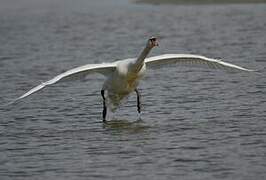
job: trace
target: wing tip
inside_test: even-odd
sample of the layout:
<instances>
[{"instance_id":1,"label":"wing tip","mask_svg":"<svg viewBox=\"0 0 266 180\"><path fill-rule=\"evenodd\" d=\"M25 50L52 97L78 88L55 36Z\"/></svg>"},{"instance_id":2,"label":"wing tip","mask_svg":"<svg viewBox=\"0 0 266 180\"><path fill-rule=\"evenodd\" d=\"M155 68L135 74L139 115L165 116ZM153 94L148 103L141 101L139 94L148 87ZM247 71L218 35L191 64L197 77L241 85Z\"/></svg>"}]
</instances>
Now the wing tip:
<instances>
[{"instance_id":1,"label":"wing tip","mask_svg":"<svg viewBox=\"0 0 266 180\"><path fill-rule=\"evenodd\" d=\"M4 109L8 108L16 102L14 99L13 101L11 101L7 103L2 104L0 105L0 109Z\"/></svg>"},{"instance_id":2,"label":"wing tip","mask_svg":"<svg viewBox=\"0 0 266 180\"><path fill-rule=\"evenodd\" d=\"M16 103L17 103L18 99L15 99L3 105L3 107L7 107L12 105Z\"/></svg>"},{"instance_id":3,"label":"wing tip","mask_svg":"<svg viewBox=\"0 0 266 180\"><path fill-rule=\"evenodd\" d=\"M244 71L249 72L258 72L256 70L243 68Z\"/></svg>"},{"instance_id":4,"label":"wing tip","mask_svg":"<svg viewBox=\"0 0 266 180\"><path fill-rule=\"evenodd\" d=\"M262 70L257 70L249 69L250 71L248 72L253 72L259 75L263 75Z\"/></svg>"}]
</instances>

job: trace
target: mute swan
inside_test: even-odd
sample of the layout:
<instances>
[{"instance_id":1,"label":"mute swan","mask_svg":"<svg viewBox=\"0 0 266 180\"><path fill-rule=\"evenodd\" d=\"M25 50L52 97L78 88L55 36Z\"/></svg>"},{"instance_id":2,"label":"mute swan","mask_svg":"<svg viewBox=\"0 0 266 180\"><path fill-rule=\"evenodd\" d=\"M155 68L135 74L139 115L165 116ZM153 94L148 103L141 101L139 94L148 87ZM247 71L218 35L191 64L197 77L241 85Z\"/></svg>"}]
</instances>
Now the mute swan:
<instances>
[{"instance_id":1,"label":"mute swan","mask_svg":"<svg viewBox=\"0 0 266 180\"><path fill-rule=\"evenodd\" d=\"M67 79L75 77L82 78L86 77L89 73L100 73L107 77L105 81L101 90L101 94L103 101L103 110L102 114L104 123L106 121L107 109L106 101L109 100L115 108L123 98L127 96L132 92L135 91L137 95L137 107L138 113L142 113L141 112L140 94L137 88L139 81L143 76L145 72L146 68L159 67L165 64L173 64L175 63L191 65L198 64L206 65L211 68L230 69L234 69L242 71L254 71L242 67L219 60L208 58L203 56L187 54L167 54L146 58L152 48L158 46L158 42L157 38L153 37L148 39L147 43L145 47L141 53L138 58L133 58L129 59L121 60L111 63L93 64L89 64L72 69L65 72L56 76L50 80L42 83L27 92L10 103L11 104L36 92L42 89L47 86L63 81Z\"/></svg>"}]
</instances>

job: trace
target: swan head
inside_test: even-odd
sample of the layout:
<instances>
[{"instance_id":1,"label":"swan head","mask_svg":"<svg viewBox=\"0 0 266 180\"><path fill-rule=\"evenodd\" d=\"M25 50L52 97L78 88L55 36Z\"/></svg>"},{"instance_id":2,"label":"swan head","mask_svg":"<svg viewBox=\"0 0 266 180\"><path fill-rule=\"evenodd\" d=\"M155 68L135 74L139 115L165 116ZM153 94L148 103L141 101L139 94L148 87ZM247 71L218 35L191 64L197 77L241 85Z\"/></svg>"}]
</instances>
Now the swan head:
<instances>
[{"instance_id":1,"label":"swan head","mask_svg":"<svg viewBox=\"0 0 266 180\"><path fill-rule=\"evenodd\" d=\"M160 46L159 45L158 41L156 37L151 37L149 40L148 38L147 47L152 48L156 46Z\"/></svg>"}]
</instances>

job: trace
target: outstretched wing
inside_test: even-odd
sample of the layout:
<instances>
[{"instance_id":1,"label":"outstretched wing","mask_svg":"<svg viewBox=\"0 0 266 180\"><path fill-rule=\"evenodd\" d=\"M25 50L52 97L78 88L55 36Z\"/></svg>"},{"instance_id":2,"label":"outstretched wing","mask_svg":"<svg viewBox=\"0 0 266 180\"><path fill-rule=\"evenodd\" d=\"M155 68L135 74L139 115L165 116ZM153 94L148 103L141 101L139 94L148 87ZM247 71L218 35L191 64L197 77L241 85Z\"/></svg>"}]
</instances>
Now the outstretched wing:
<instances>
[{"instance_id":1,"label":"outstretched wing","mask_svg":"<svg viewBox=\"0 0 266 180\"><path fill-rule=\"evenodd\" d=\"M234 70L247 71L253 71L255 70L248 69L229 63L220 60L208 58L203 56L187 54L164 54L166 55L161 55L148 58L145 59L145 64L146 62L147 67L158 67L162 65L172 64L177 63L175 64L188 65L204 65L211 68L218 69Z\"/></svg>"},{"instance_id":2,"label":"outstretched wing","mask_svg":"<svg viewBox=\"0 0 266 180\"><path fill-rule=\"evenodd\" d=\"M101 64L90 64L71 69L63 73L56 76L50 80L42 83L39 85L33 88L24 94L17 98L8 104L12 104L19 100L28 96L46 87L47 86L63 81L67 80L78 79L86 77L88 74L93 73L100 73L104 75L107 75L111 73L115 70L116 64L114 63L105 63Z\"/></svg>"}]
</instances>

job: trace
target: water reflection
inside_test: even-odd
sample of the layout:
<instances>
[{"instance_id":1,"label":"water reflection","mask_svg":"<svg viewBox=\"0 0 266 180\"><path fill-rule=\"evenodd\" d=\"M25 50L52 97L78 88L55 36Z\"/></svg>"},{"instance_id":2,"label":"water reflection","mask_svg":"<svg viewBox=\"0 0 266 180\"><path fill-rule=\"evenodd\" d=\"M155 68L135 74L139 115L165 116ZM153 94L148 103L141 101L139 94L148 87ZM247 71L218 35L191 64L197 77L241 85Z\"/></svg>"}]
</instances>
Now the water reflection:
<instances>
[{"instance_id":1,"label":"water reflection","mask_svg":"<svg viewBox=\"0 0 266 180\"><path fill-rule=\"evenodd\" d=\"M115 119L108 121L107 122L103 124L103 128L107 130L112 132L113 133L128 133L133 134L142 133L146 131L147 129L152 128L146 124L143 120L139 118L135 121L131 121L126 119Z\"/></svg>"}]
</instances>

